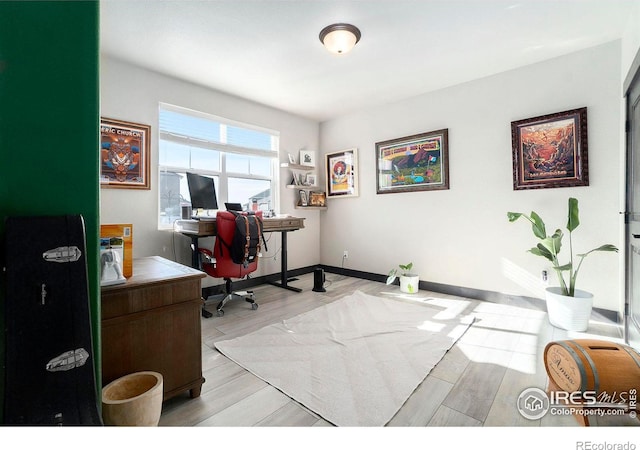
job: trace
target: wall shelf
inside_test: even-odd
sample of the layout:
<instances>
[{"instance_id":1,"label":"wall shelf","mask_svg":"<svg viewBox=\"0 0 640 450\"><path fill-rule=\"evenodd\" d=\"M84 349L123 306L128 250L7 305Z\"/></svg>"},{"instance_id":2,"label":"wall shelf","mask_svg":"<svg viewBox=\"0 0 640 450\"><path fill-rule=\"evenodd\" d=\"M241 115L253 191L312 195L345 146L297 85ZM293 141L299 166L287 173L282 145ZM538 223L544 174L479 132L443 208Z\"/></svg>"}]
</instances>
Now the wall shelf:
<instances>
[{"instance_id":1,"label":"wall shelf","mask_svg":"<svg viewBox=\"0 0 640 450\"><path fill-rule=\"evenodd\" d=\"M327 206L305 206L297 205L296 204L295 209L314 210L327 210Z\"/></svg>"},{"instance_id":2,"label":"wall shelf","mask_svg":"<svg viewBox=\"0 0 640 450\"><path fill-rule=\"evenodd\" d=\"M320 186L314 185L292 185L290 184L285 186L288 189L295 189L312 190L316 190L320 189Z\"/></svg>"},{"instance_id":3,"label":"wall shelf","mask_svg":"<svg viewBox=\"0 0 640 450\"><path fill-rule=\"evenodd\" d=\"M291 163L281 163L280 167L289 170L291 177L298 181L304 182L309 174L315 174L315 166L304 165ZM297 184L286 184L286 189L303 190L307 193L307 197L310 197L310 192L323 189L315 183L311 185ZM301 206L299 198L297 202L294 206L295 209L318 210L326 210L328 206ZM317 181L317 178L313 179Z\"/></svg>"},{"instance_id":4,"label":"wall shelf","mask_svg":"<svg viewBox=\"0 0 640 450\"><path fill-rule=\"evenodd\" d=\"M302 165L298 164L286 163L281 163L281 168L287 168L291 170L307 172L314 172L315 170L315 166Z\"/></svg>"}]
</instances>

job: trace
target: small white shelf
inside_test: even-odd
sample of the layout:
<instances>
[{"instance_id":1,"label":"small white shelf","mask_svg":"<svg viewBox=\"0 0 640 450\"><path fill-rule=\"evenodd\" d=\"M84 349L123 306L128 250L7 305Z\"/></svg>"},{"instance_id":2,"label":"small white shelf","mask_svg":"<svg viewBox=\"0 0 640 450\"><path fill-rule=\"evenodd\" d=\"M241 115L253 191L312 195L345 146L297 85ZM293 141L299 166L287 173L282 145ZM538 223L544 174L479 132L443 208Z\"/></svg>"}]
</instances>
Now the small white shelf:
<instances>
[{"instance_id":1,"label":"small white shelf","mask_svg":"<svg viewBox=\"0 0 640 450\"><path fill-rule=\"evenodd\" d=\"M320 189L320 186L312 185L286 185L286 188L288 189L292 189L311 190L316 190Z\"/></svg>"},{"instance_id":2,"label":"small white shelf","mask_svg":"<svg viewBox=\"0 0 640 450\"><path fill-rule=\"evenodd\" d=\"M297 205L296 204L295 209L316 210L327 210L327 206L306 206Z\"/></svg>"},{"instance_id":3,"label":"small white shelf","mask_svg":"<svg viewBox=\"0 0 640 450\"><path fill-rule=\"evenodd\" d=\"M310 166L297 164L285 163L281 163L281 168L287 168L291 170L293 170L311 172L315 171L315 166Z\"/></svg>"}]
</instances>

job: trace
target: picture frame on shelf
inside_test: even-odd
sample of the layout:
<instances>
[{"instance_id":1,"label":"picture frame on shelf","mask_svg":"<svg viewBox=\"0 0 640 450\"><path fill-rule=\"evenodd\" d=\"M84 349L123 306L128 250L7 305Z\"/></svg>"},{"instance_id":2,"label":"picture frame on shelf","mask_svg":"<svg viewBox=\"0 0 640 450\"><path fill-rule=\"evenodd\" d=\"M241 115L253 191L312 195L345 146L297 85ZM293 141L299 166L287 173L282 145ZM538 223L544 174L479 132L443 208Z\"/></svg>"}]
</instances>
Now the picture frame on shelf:
<instances>
[{"instance_id":1,"label":"picture frame on shelf","mask_svg":"<svg viewBox=\"0 0 640 450\"><path fill-rule=\"evenodd\" d=\"M100 184L102 188L150 189L150 135L151 127L148 125L101 117L100 122Z\"/></svg>"},{"instance_id":2,"label":"picture frame on shelf","mask_svg":"<svg viewBox=\"0 0 640 450\"><path fill-rule=\"evenodd\" d=\"M326 206L326 196L325 192L317 191L311 191L310 194L309 204L312 206L322 207Z\"/></svg>"},{"instance_id":3,"label":"picture frame on shelf","mask_svg":"<svg viewBox=\"0 0 640 450\"><path fill-rule=\"evenodd\" d=\"M299 155L300 161L300 165L307 166L311 166L311 167L315 166L315 152L313 151L304 150L300 150Z\"/></svg>"},{"instance_id":4,"label":"picture frame on shelf","mask_svg":"<svg viewBox=\"0 0 640 450\"><path fill-rule=\"evenodd\" d=\"M289 164L296 164L295 156L290 153L288 153L288 160Z\"/></svg>"},{"instance_id":5,"label":"picture frame on shelf","mask_svg":"<svg viewBox=\"0 0 640 450\"><path fill-rule=\"evenodd\" d=\"M305 207L308 206L308 201L307 192L304 190L299 190L299 195L300 205Z\"/></svg>"},{"instance_id":6,"label":"picture frame on shelf","mask_svg":"<svg viewBox=\"0 0 640 450\"><path fill-rule=\"evenodd\" d=\"M342 198L358 196L358 166L357 147L345 150L326 154L325 168L326 188L326 198Z\"/></svg>"},{"instance_id":7,"label":"picture frame on shelf","mask_svg":"<svg viewBox=\"0 0 640 450\"><path fill-rule=\"evenodd\" d=\"M292 172L292 180L291 185L300 186L304 186L306 182L305 174L296 172Z\"/></svg>"},{"instance_id":8,"label":"picture frame on shelf","mask_svg":"<svg viewBox=\"0 0 640 450\"><path fill-rule=\"evenodd\" d=\"M511 122L513 175L513 189L518 190L582 186L589 186L588 171L587 111L587 107L575 109Z\"/></svg>"},{"instance_id":9,"label":"picture frame on shelf","mask_svg":"<svg viewBox=\"0 0 640 450\"><path fill-rule=\"evenodd\" d=\"M448 128L413 135L379 142L375 144L377 194L449 189L449 165Z\"/></svg>"},{"instance_id":10,"label":"picture frame on shelf","mask_svg":"<svg viewBox=\"0 0 640 450\"><path fill-rule=\"evenodd\" d=\"M307 173L309 174L306 174L305 183L306 186L315 186L316 184L316 175L311 173Z\"/></svg>"}]
</instances>

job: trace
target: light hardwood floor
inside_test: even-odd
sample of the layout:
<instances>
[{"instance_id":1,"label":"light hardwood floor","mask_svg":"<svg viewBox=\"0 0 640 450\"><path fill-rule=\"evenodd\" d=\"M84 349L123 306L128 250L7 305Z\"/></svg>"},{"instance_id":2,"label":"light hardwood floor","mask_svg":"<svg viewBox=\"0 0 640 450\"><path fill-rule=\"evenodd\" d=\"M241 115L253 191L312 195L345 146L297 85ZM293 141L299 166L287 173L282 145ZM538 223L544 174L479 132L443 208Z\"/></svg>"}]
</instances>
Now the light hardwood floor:
<instances>
[{"instance_id":1,"label":"light hardwood floor","mask_svg":"<svg viewBox=\"0 0 640 450\"><path fill-rule=\"evenodd\" d=\"M606 321L592 321L587 333L574 333L556 329L549 324L544 312L532 309L468 299L424 291L420 291L416 296L458 300L465 312L475 315L477 321L452 348L418 387L387 426L393 427L422 426L519 426L528 427L551 426L579 426L572 416L549 415L534 421L523 418L517 410L516 400L523 390L530 387L545 388L547 379L542 358L544 347L550 341L574 338L608 339L622 342L621 327ZM312 292L313 274L304 275L291 284L304 289L302 293L295 293L268 284L254 289L259 308L254 311L243 301L229 302L225 307L225 316L202 319L202 350L204 384L200 398L190 399L186 393L164 403L160 426L200 426L315 427L332 425L219 353L214 346L215 342L243 335L286 318L292 317L333 301L357 290L373 295L383 292L399 292L399 287L327 273L326 293ZM626 416L593 420L592 425L608 426L623 425L640 425ZM215 300L208 303L208 310L215 312Z\"/></svg>"}]
</instances>

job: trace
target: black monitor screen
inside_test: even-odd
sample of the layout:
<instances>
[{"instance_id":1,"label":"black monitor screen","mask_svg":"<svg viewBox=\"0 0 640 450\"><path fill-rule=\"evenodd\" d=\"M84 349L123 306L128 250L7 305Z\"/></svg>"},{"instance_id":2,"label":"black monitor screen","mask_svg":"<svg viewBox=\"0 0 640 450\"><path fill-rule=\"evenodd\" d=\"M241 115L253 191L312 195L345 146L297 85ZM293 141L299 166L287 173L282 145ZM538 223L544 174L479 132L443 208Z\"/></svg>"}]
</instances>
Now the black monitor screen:
<instances>
[{"instance_id":1,"label":"black monitor screen","mask_svg":"<svg viewBox=\"0 0 640 450\"><path fill-rule=\"evenodd\" d=\"M207 177L192 173L187 173L187 179L191 201L192 208L195 210L199 208L207 210L218 210L218 205L214 182L213 178Z\"/></svg>"}]
</instances>

